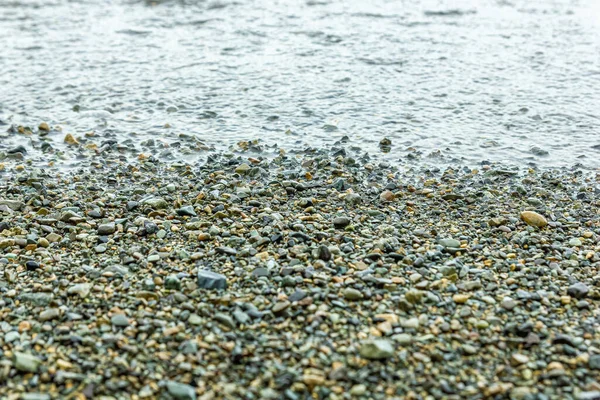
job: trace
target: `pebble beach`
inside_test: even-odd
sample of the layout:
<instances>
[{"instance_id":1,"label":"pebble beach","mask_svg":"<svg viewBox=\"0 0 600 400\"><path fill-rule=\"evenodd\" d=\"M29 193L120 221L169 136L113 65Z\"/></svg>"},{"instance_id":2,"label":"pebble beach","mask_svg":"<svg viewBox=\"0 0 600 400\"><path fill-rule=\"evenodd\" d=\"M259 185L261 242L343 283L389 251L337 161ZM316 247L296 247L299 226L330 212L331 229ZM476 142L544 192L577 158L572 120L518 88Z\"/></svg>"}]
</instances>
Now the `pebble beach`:
<instances>
[{"instance_id":1,"label":"pebble beach","mask_svg":"<svg viewBox=\"0 0 600 400\"><path fill-rule=\"evenodd\" d=\"M366 155L356 157L343 146L291 154L282 149L267 156L255 155L246 141L230 152L209 152L203 163L165 162L145 154L128 162L101 162L117 151L117 143L97 157L88 157L79 169L60 172L10 161L0 173L0 396L7 399L423 399L600 399L600 332L598 328L600 237L597 176L580 170L545 170L489 164L473 168L404 167Z\"/></svg>"},{"instance_id":2,"label":"pebble beach","mask_svg":"<svg viewBox=\"0 0 600 400\"><path fill-rule=\"evenodd\" d=\"M596 0L251 0L0 0L0 183L0 400L600 400L600 3Z\"/></svg>"}]
</instances>

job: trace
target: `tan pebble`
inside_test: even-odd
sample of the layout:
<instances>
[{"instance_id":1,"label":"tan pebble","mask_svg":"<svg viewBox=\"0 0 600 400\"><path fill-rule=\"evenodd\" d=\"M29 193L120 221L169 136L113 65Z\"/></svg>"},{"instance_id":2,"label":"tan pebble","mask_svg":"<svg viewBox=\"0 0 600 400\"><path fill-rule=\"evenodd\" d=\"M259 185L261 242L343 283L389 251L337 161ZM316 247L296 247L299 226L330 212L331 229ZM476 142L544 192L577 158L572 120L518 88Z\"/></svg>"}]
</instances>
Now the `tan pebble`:
<instances>
[{"instance_id":1,"label":"tan pebble","mask_svg":"<svg viewBox=\"0 0 600 400\"><path fill-rule=\"evenodd\" d=\"M520 215L521 219L526 223L531 226L542 228L548 225L548 223L545 217L535 212L531 211L523 211Z\"/></svg>"},{"instance_id":2,"label":"tan pebble","mask_svg":"<svg viewBox=\"0 0 600 400\"><path fill-rule=\"evenodd\" d=\"M453 297L454 302L459 304L463 304L466 303L470 296L465 294L455 294Z\"/></svg>"},{"instance_id":3,"label":"tan pebble","mask_svg":"<svg viewBox=\"0 0 600 400\"><path fill-rule=\"evenodd\" d=\"M311 375L303 375L303 383L310 387L319 386L323 385L325 383L325 379L323 376L315 375Z\"/></svg>"},{"instance_id":4,"label":"tan pebble","mask_svg":"<svg viewBox=\"0 0 600 400\"><path fill-rule=\"evenodd\" d=\"M73 364L67 361L60 359L59 358L56 362L56 366L60 369L71 369L73 366Z\"/></svg>"},{"instance_id":5,"label":"tan pebble","mask_svg":"<svg viewBox=\"0 0 600 400\"><path fill-rule=\"evenodd\" d=\"M586 238L591 238L593 236L593 232L589 231L587 231L583 233L583 237Z\"/></svg>"},{"instance_id":6,"label":"tan pebble","mask_svg":"<svg viewBox=\"0 0 600 400\"><path fill-rule=\"evenodd\" d=\"M528 357L525 355L517 353L516 353L511 356L511 363L514 365L520 365L529 362L529 357Z\"/></svg>"},{"instance_id":7,"label":"tan pebble","mask_svg":"<svg viewBox=\"0 0 600 400\"><path fill-rule=\"evenodd\" d=\"M49 126L46 122L42 122L39 126L38 129L42 131L50 131L50 127Z\"/></svg>"},{"instance_id":8,"label":"tan pebble","mask_svg":"<svg viewBox=\"0 0 600 400\"><path fill-rule=\"evenodd\" d=\"M564 369L563 365L559 362L553 361L555 362L550 362L547 367L547 370Z\"/></svg>"},{"instance_id":9,"label":"tan pebble","mask_svg":"<svg viewBox=\"0 0 600 400\"><path fill-rule=\"evenodd\" d=\"M25 331L29 331L31 328L31 323L28 321L21 321L18 326L18 331L21 333Z\"/></svg>"},{"instance_id":10,"label":"tan pebble","mask_svg":"<svg viewBox=\"0 0 600 400\"><path fill-rule=\"evenodd\" d=\"M571 303L571 297L566 295L562 295L560 299L561 299L561 303L565 305Z\"/></svg>"},{"instance_id":11,"label":"tan pebble","mask_svg":"<svg viewBox=\"0 0 600 400\"><path fill-rule=\"evenodd\" d=\"M267 260L269 257L269 253L265 251L266 252L263 252L256 254L256 257L262 260Z\"/></svg>"},{"instance_id":12,"label":"tan pebble","mask_svg":"<svg viewBox=\"0 0 600 400\"><path fill-rule=\"evenodd\" d=\"M210 234L206 233L200 233L198 236L198 240L201 241L206 241L211 239L211 238Z\"/></svg>"},{"instance_id":13,"label":"tan pebble","mask_svg":"<svg viewBox=\"0 0 600 400\"><path fill-rule=\"evenodd\" d=\"M79 143L77 139L71 134L67 134L64 139L64 141L66 144L73 145L79 145Z\"/></svg>"},{"instance_id":14,"label":"tan pebble","mask_svg":"<svg viewBox=\"0 0 600 400\"><path fill-rule=\"evenodd\" d=\"M395 195L390 191L386 190L380 194L380 200L383 202L390 202L394 200L395 199Z\"/></svg>"}]
</instances>

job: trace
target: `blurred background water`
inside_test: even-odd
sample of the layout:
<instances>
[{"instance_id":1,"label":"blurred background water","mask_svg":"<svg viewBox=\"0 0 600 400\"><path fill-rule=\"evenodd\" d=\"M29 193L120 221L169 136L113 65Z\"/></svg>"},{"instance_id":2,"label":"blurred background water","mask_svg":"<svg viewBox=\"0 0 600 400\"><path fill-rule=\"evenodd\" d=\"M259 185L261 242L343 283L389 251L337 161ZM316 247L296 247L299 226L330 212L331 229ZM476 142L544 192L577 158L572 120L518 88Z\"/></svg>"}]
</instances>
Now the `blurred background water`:
<instances>
[{"instance_id":1,"label":"blurred background water","mask_svg":"<svg viewBox=\"0 0 600 400\"><path fill-rule=\"evenodd\" d=\"M460 160L473 163L485 160L548 166L568 166L579 163L592 168L600 167L600 3L596 0L376 0L370 1L348 0L1 0L0 11L0 151L24 144L30 156L40 153L34 136L24 141L22 135L3 133L12 125L38 126L40 122L63 126L62 134L50 139L59 150L66 132L79 136L94 130L96 136L126 143L136 150L149 138L169 144L179 140L181 132L219 150L247 138L297 149L330 145L341 140L357 149L380 153L379 142L384 136L392 140L391 150L382 156L392 159Z\"/></svg>"}]
</instances>

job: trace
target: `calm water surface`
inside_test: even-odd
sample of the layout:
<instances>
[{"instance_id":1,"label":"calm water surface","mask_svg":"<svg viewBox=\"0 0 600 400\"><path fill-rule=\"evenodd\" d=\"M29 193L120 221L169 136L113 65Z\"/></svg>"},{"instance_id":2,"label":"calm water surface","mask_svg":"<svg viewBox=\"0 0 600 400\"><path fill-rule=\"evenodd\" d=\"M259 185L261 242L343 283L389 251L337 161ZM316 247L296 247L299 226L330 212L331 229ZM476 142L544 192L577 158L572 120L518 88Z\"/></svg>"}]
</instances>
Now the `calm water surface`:
<instances>
[{"instance_id":1,"label":"calm water surface","mask_svg":"<svg viewBox=\"0 0 600 400\"><path fill-rule=\"evenodd\" d=\"M192 142L223 150L240 140L257 139L289 148L329 146L347 136L346 146L381 154L378 143L384 136L392 140L391 152L382 155L395 160L461 160L470 164L484 160L547 166L569 166L579 163L592 168L600 167L600 2L596 0L392 0L236 0L161 0L1 0L0 11L0 153L21 144L28 149L27 157L50 157L40 151L40 142L49 141L60 153L65 132L80 137L93 130L96 137L129 145L132 154L142 151L149 138L183 153L198 154ZM12 124L36 127L43 121L64 127L62 133L52 133L44 138L5 133ZM75 156L67 151L63 158Z\"/></svg>"}]
</instances>

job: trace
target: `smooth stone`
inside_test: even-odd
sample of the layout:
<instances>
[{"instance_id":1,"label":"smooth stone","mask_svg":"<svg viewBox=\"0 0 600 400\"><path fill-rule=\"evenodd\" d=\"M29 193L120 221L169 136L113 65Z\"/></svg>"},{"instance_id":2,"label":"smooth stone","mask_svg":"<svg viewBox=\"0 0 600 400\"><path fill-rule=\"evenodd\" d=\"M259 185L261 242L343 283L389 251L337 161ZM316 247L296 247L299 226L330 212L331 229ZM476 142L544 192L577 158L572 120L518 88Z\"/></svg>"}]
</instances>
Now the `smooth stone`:
<instances>
[{"instance_id":1,"label":"smooth stone","mask_svg":"<svg viewBox=\"0 0 600 400\"><path fill-rule=\"evenodd\" d=\"M125 327L129 326L129 320L125 314L116 314L111 317L111 322L113 326L120 327Z\"/></svg>"},{"instance_id":2,"label":"smooth stone","mask_svg":"<svg viewBox=\"0 0 600 400\"><path fill-rule=\"evenodd\" d=\"M233 329L236 327L236 323L233 321L232 317L227 314L221 313L217 313L214 317L217 321L231 329Z\"/></svg>"},{"instance_id":3,"label":"smooth stone","mask_svg":"<svg viewBox=\"0 0 600 400\"><path fill-rule=\"evenodd\" d=\"M577 299L585 298L589 292L589 288L584 284L580 282L578 282L568 287L567 292L568 295Z\"/></svg>"},{"instance_id":4,"label":"smooth stone","mask_svg":"<svg viewBox=\"0 0 600 400\"><path fill-rule=\"evenodd\" d=\"M450 238L445 238L447 239L440 239L438 242L438 243L446 248L460 248L461 243L458 240Z\"/></svg>"},{"instance_id":5,"label":"smooth stone","mask_svg":"<svg viewBox=\"0 0 600 400\"><path fill-rule=\"evenodd\" d=\"M146 199L143 203L155 209L164 209L168 208L169 204L168 203L165 199L161 198L148 198L150 199Z\"/></svg>"},{"instance_id":6,"label":"smooth stone","mask_svg":"<svg viewBox=\"0 0 600 400\"><path fill-rule=\"evenodd\" d=\"M349 225L351 221L349 218L345 217L336 217L335 219L334 217L333 223L334 227L340 229L344 228Z\"/></svg>"},{"instance_id":7,"label":"smooth stone","mask_svg":"<svg viewBox=\"0 0 600 400\"><path fill-rule=\"evenodd\" d=\"M353 301L362 299L363 298L363 294L359 291L353 288L345 288L343 292L344 298L348 300L353 300Z\"/></svg>"},{"instance_id":8,"label":"smooth stone","mask_svg":"<svg viewBox=\"0 0 600 400\"><path fill-rule=\"evenodd\" d=\"M178 215L183 216L195 216L197 215L195 211L193 206L185 206L180 208L176 211Z\"/></svg>"},{"instance_id":9,"label":"smooth stone","mask_svg":"<svg viewBox=\"0 0 600 400\"><path fill-rule=\"evenodd\" d=\"M251 168L248 164L244 163L242 163L237 167L235 168L235 172L241 174L246 174Z\"/></svg>"},{"instance_id":10,"label":"smooth stone","mask_svg":"<svg viewBox=\"0 0 600 400\"><path fill-rule=\"evenodd\" d=\"M7 332L4 336L4 339L5 343L11 343L14 341L19 340L20 336L19 332L15 331L9 331L11 332Z\"/></svg>"},{"instance_id":11,"label":"smooth stone","mask_svg":"<svg viewBox=\"0 0 600 400\"><path fill-rule=\"evenodd\" d=\"M535 212L531 211L523 211L520 215L521 220L522 220L527 224L535 227L542 228L548 225L548 223L545 217Z\"/></svg>"},{"instance_id":12,"label":"smooth stone","mask_svg":"<svg viewBox=\"0 0 600 400\"><path fill-rule=\"evenodd\" d=\"M14 352L13 357L13 364L16 369L23 372L30 372L35 373L41 363L40 359L30 354L18 352Z\"/></svg>"},{"instance_id":13,"label":"smooth stone","mask_svg":"<svg viewBox=\"0 0 600 400\"><path fill-rule=\"evenodd\" d=\"M25 207L25 203L24 203L20 201L5 199L0 199L0 205L6 206L12 210L15 211L19 211L23 208Z\"/></svg>"},{"instance_id":14,"label":"smooth stone","mask_svg":"<svg viewBox=\"0 0 600 400\"><path fill-rule=\"evenodd\" d=\"M82 298L86 298L89 295L92 285L88 283L81 283L70 287L66 292L70 295L78 295Z\"/></svg>"},{"instance_id":15,"label":"smooth stone","mask_svg":"<svg viewBox=\"0 0 600 400\"><path fill-rule=\"evenodd\" d=\"M581 240L577 238L574 238L569 241L569 245L574 247L578 247L582 246L582 242Z\"/></svg>"},{"instance_id":16,"label":"smooth stone","mask_svg":"<svg viewBox=\"0 0 600 400\"><path fill-rule=\"evenodd\" d=\"M185 384L173 381L168 381L166 385L168 393L176 400L196 400L196 395L195 390L192 386Z\"/></svg>"},{"instance_id":17,"label":"smooth stone","mask_svg":"<svg viewBox=\"0 0 600 400\"><path fill-rule=\"evenodd\" d=\"M26 267L28 271L32 271L37 270L40 266L38 262L34 261L31 260L26 262Z\"/></svg>"},{"instance_id":18,"label":"smooth stone","mask_svg":"<svg viewBox=\"0 0 600 400\"><path fill-rule=\"evenodd\" d=\"M275 314L277 314L283 311L289 307L291 303L288 301L280 301L282 302L278 302L273 306L272 311Z\"/></svg>"},{"instance_id":19,"label":"smooth stone","mask_svg":"<svg viewBox=\"0 0 600 400\"><path fill-rule=\"evenodd\" d=\"M600 354L596 354L589 357L588 363L588 367L591 369L596 370L600 370Z\"/></svg>"},{"instance_id":20,"label":"smooth stone","mask_svg":"<svg viewBox=\"0 0 600 400\"><path fill-rule=\"evenodd\" d=\"M170 290L180 290L181 288L181 282L179 278L175 275L168 275L164 282L165 289Z\"/></svg>"},{"instance_id":21,"label":"smooth stone","mask_svg":"<svg viewBox=\"0 0 600 400\"><path fill-rule=\"evenodd\" d=\"M51 398L49 394L43 393L38 393L32 392L30 393L24 393L20 396L20 400L50 400Z\"/></svg>"},{"instance_id":22,"label":"smooth stone","mask_svg":"<svg viewBox=\"0 0 600 400\"><path fill-rule=\"evenodd\" d=\"M97 231L98 235L110 235L116 232L116 226L114 222L113 222L108 223L99 225Z\"/></svg>"},{"instance_id":23,"label":"smooth stone","mask_svg":"<svg viewBox=\"0 0 600 400\"><path fill-rule=\"evenodd\" d=\"M227 289L227 280L225 276L208 270L198 269L198 287L205 289Z\"/></svg>"},{"instance_id":24,"label":"smooth stone","mask_svg":"<svg viewBox=\"0 0 600 400\"><path fill-rule=\"evenodd\" d=\"M60 310L57 308L51 308L49 309L41 312L38 318L40 320L39 321L43 322L55 319L59 317L60 315Z\"/></svg>"},{"instance_id":25,"label":"smooth stone","mask_svg":"<svg viewBox=\"0 0 600 400\"><path fill-rule=\"evenodd\" d=\"M377 360L391 358L394 354L394 348L391 342L387 340L383 339L376 339L372 340L368 340L362 343L359 350L359 353L361 357L371 360Z\"/></svg>"}]
</instances>

